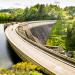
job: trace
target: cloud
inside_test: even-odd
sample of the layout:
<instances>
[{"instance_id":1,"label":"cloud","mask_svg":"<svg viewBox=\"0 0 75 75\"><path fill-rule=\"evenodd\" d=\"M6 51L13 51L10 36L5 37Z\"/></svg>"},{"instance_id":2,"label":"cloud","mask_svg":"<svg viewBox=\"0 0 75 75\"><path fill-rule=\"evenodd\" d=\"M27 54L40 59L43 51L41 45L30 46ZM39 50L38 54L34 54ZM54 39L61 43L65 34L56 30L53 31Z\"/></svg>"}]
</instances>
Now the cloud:
<instances>
[{"instance_id":1,"label":"cloud","mask_svg":"<svg viewBox=\"0 0 75 75\"><path fill-rule=\"evenodd\" d=\"M75 0L0 0L0 8L12 8L10 7L19 8L23 8L32 6L39 3L40 4L54 4L55 2L59 2L59 4L61 7L70 6L72 5L75 6Z\"/></svg>"},{"instance_id":2,"label":"cloud","mask_svg":"<svg viewBox=\"0 0 75 75\"><path fill-rule=\"evenodd\" d=\"M0 0L0 1L7 2L22 2L26 0Z\"/></svg>"},{"instance_id":3,"label":"cloud","mask_svg":"<svg viewBox=\"0 0 75 75\"><path fill-rule=\"evenodd\" d=\"M14 3L14 5L21 6L23 4L19 3L15 2L17 3Z\"/></svg>"}]
</instances>

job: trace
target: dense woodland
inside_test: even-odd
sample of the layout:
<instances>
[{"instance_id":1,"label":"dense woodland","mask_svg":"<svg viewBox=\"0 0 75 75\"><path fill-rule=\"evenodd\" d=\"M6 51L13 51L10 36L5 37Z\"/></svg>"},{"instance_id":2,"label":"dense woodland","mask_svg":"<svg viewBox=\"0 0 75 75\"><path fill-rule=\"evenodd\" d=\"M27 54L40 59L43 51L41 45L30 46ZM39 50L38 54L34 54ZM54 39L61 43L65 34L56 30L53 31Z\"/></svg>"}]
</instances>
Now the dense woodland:
<instances>
[{"instance_id":1,"label":"dense woodland","mask_svg":"<svg viewBox=\"0 0 75 75\"><path fill-rule=\"evenodd\" d=\"M28 7L24 9L19 8L17 9L4 9L0 10L0 21L1 23L6 22L21 22L30 21L35 20L33 21L38 20L57 20L56 24L55 24L50 33L47 40L46 39L46 44L52 46L61 46L66 52L69 51L73 51L73 53L75 53L75 7L73 6L66 7L64 8L60 8L59 6L55 5L48 5L38 4L29 8ZM74 55L75 55L75 54L72 54Z\"/></svg>"},{"instance_id":2,"label":"dense woodland","mask_svg":"<svg viewBox=\"0 0 75 75\"><path fill-rule=\"evenodd\" d=\"M4 9L0 10L0 21L4 22L5 21L9 22L10 21L24 21L39 20L59 20L64 18L65 17L67 19L73 19L75 15L75 7L72 6L63 8L63 9L56 5L45 5L41 4L41 5L38 4L29 8L28 7L24 9L19 8L9 9Z\"/></svg>"},{"instance_id":3,"label":"dense woodland","mask_svg":"<svg viewBox=\"0 0 75 75\"><path fill-rule=\"evenodd\" d=\"M45 20L43 19L47 20L45 19L49 20L52 19L50 20L60 19L60 16L62 9L56 5L48 5L44 6L46 5L40 5L38 4L34 6L29 8L28 7L24 9L19 8L17 9L4 9L0 10L0 21L24 21L37 20ZM61 10L61 11L60 12L60 10Z\"/></svg>"}]
</instances>

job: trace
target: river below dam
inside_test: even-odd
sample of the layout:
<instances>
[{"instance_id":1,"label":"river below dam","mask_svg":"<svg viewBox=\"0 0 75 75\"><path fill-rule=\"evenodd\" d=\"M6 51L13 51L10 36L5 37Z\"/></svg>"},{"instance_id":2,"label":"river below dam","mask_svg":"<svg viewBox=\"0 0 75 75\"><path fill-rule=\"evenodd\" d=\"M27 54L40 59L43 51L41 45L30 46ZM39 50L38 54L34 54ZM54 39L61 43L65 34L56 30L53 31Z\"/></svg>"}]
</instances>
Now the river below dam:
<instances>
[{"instance_id":1,"label":"river below dam","mask_svg":"<svg viewBox=\"0 0 75 75\"><path fill-rule=\"evenodd\" d=\"M2 24L0 24L0 68L10 68L13 64L17 64L16 63L21 61L21 60L14 51L11 47L6 38L4 31L4 25Z\"/></svg>"}]
</instances>

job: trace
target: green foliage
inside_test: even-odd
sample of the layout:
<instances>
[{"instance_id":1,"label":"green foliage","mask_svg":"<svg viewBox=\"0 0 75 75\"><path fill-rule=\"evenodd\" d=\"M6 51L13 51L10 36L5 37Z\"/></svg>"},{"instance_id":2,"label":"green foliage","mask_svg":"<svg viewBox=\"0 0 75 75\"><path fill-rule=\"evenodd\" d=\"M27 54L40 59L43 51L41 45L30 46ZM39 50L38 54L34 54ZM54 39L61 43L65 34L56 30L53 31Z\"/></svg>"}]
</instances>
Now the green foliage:
<instances>
[{"instance_id":1,"label":"green foliage","mask_svg":"<svg viewBox=\"0 0 75 75\"><path fill-rule=\"evenodd\" d=\"M46 45L55 46L60 46L64 49L66 49L65 42L66 37L67 29L68 22L62 19L63 20L57 20L56 24L53 26L49 35L49 37L46 43Z\"/></svg>"},{"instance_id":2,"label":"green foliage","mask_svg":"<svg viewBox=\"0 0 75 75\"><path fill-rule=\"evenodd\" d=\"M74 51L75 49L75 22L74 22L72 27L68 26L67 31L66 44L66 50L68 51L71 50L69 51Z\"/></svg>"},{"instance_id":3,"label":"green foliage","mask_svg":"<svg viewBox=\"0 0 75 75\"><path fill-rule=\"evenodd\" d=\"M0 13L0 22L6 21L4 22L9 21L10 15L11 14L5 13Z\"/></svg>"},{"instance_id":4,"label":"green foliage","mask_svg":"<svg viewBox=\"0 0 75 75\"><path fill-rule=\"evenodd\" d=\"M61 8L56 5L46 5L46 6L42 4L38 4L29 8L25 8L24 10L19 8L17 9L6 9L0 10L0 12L5 14L8 13L6 17L6 15L4 15L3 19L1 14L0 16L0 21L8 21L6 22L11 21L25 21L38 20L54 20L59 19L60 16L59 11L63 10L61 9L59 9ZM8 15L9 13L10 15L11 16ZM9 16L9 17L8 18L8 16Z\"/></svg>"},{"instance_id":5,"label":"green foliage","mask_svg":"<svg viewBox=\"0 0 75 75\"><path fill-rule=\"evenodd\" d=\"M30 75L42 75L44 74L37 72L39 71L32 71L31 70Z\"/></svg>"},{"instance_id":6,"label":"green foliage","mask_svg":"<svg viewBox=\"0 0 75 75\"><path fill-rule=\"evenodd\" d=\"M26 70L34 70L38 67L30 62L20 62L22 63L18 63L12 67L15 69L18 69L23 70L21 69Z\"/></svg>"},{"instance_id":7,"label":"green foliage","mask_svg":"<svg viewBox=\"0 0 75 75\"><path fill-rule=\"evenodd\" d=\"M63 20L58 20L54 26L53 27L51 31L51 34L50 34L48 39L46 43L47 45L54 46L59 46L63 47L66 51L74 51L75 49L75 22L74 22L71 20L65 20L67 21Z\"/></svg>"},{"instance_id":8,"label":"green foliage","mask_svg":"<svg viewBox=\"0 0 75 75\"><path fill-rule=\"evenodd\" d=\"M47 45L54 46L59 46L64 48L65 50L65 37L60 35L56 35L54 36L50 36L52 37L48 39L46 43Z\"/></svg>"},{"instance_id":9,"label":"green foliage","mask_svg":"<svg viewBox=\"0 0 75 75\"><path fill-rule=\"evenodd\" d=\"M22 63L18 63L11 68L11 70L5 69L0 69L0 75L45 75L39 71L41 70L40 66L38 70L38 66L35 65L30 62L20 62Z\"/></svg>"},{"instance_id":10,"label":"green foliage","mask_svg":"<svg viewBox=\"0 0 75 75\"><path fill-rule=\"evenodd\" d=\"M5 22L14 21L22 21L20 22L25 21L39 20L62 20L64 16L66 20L67 19L71 19L72 18L73 19L75 15L74 11L75 13L75 7L67 7L63 9L62 10L59 6L55 5L48 5L38 4L29 8L21 9L20 8L16 9L6 9L0 10L1 15L0 16L0 21L7 21Z\"/></svg>"},{"instance_id":11,"label":"green foliage","mask_svg":"<svg viewBox=\"0 0 75 75\"><path fill-rule=\"evenodd\" d=\"M68 14L72 16L72 17L75 16L75 7L73 6L68 6L70 7L66 7L64 10L68 12Z\"/></svg>"},{"instance_id":12,"label":"green foliage","mask_svg":"<svg viewBox=\"0 0 75 75\"><path fill-rule=\"evenodd\" d=\"M54 35L61 35L62 33L62 20L57 20L56 24L54 26L51 31L51 34Z\"/></svg>"}]
</instances>

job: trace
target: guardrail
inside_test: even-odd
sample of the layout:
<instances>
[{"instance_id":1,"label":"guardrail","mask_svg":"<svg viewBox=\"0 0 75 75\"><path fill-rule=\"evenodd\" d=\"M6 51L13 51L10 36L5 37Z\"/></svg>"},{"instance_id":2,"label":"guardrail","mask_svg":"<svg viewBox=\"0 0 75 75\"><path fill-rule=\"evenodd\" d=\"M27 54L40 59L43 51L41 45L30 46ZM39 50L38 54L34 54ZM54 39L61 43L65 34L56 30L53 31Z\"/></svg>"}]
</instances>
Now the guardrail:
<instances>
[{"instance_id":1,"label":"guardrail","mask_svg":"<svg viewBox=\"0 0 75 75\"><path fill-rule=\"evenodd\" d=\"M75 59L71 58L57 52L47 48L42 45L37 43L26 37L26 35L23 35L22 32L19 31L17 26L16 31L18 35L19 35L24 39L35 46L36 46L41 49L50 54L51 54L57 58L57 57L67 62L65 63L69 65L71 65L69 66L75 67Z\"/></svg>"}]
</instances>

